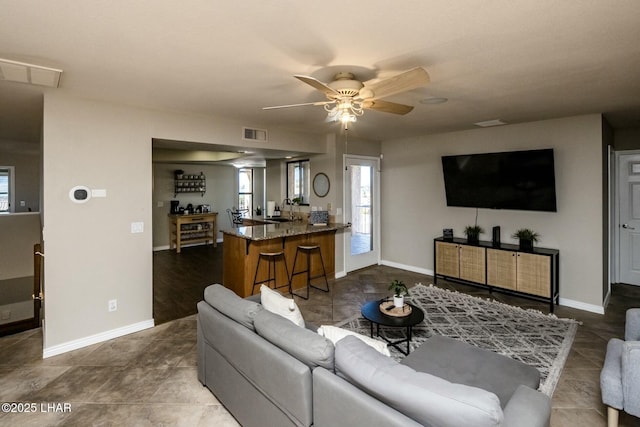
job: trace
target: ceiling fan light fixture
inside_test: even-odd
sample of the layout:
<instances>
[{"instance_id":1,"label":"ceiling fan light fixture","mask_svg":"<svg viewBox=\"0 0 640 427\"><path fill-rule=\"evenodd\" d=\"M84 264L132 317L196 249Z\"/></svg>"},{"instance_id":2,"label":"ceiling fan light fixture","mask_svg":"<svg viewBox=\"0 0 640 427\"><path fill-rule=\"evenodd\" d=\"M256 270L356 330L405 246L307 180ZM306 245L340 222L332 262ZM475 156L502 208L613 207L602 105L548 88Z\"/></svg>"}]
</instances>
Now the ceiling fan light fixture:
<instances>
[{"instance_id":1,"label":"ceiling fan light fixture","mask_svg":"<svg viewBox=\"0 0 640 427\"><path fill-rule=\"evenodd\" d=\"M352 114L348 112L343 112L340 116L340 120L343 124L356 122L357 118L356 115Z\"/></svg>"},{"instance_id":2,"label":"ceiling fan light fixture","mask_svg":"<svg viewBox=\"0 0 640 427\"><path fill-rule=\"evenodd\" d=\"M324 107L328 114L328 121L340 121L343 123L355 122L357 117L361 116L365 113L361 102L358 102L349 97L344 97L346 98L337 99L334 104L326 104Z\"/></svg>"}]
</instances>

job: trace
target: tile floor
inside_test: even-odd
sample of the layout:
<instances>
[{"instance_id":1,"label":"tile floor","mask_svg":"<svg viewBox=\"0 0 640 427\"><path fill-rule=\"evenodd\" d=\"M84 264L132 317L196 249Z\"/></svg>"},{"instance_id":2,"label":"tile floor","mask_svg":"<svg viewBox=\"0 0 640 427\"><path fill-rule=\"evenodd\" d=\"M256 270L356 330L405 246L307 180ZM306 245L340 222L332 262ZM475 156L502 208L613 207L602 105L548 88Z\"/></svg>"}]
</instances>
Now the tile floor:
<instances>
[{"instance_id":1,"label":"tile floor","mask_svg":"<svg viewBox=\"0 0 640 427\"><path fill-rule=\"evenodd\" d=\"M236 422L210 392L199 384L196 377L195 332L195 316L190 316L165 323L151 329L43 360L41 356L42 340L40 329L0 338L0 402L35 403L35 413L0 413L0 426L198 426L202 425L237 426ZM571 317L584 323L579 329L570 355L553 397L552 427L578 426L606 426L606 411L600 400L599 375L605 352L606 342L610 337L623 335L624 313L627 307L640 307L640 287L614 285L610 304L604 316L559 306L555 313L561 317ZM335 323L358 313L362 302L387 295L387 285L395 278L409 283L432 283L431 277L383 266L362 269L331 283L331 294L312 290L310 301L297 299L306 319L318 323ZM493 297L503 302L548 311L546 304L495 293ZM439 281L438 286L484 297L489 296L487 292L478 288ZM640 426L640 419L621 413L620 426ZM64 403L71 407L66 412Z\"/></svg>"}]
</instances>

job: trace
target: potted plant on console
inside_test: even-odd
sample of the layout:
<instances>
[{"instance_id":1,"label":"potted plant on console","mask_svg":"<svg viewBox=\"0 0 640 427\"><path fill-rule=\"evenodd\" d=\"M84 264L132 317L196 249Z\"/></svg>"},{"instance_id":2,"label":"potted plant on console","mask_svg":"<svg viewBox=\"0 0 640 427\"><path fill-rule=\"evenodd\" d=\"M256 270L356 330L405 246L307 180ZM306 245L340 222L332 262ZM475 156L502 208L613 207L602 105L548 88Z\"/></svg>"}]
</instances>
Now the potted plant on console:
<instances>
[{"instance_id":1,"label":"potted plant on console","mask_svg":"<svg viewBox=\"0 0 640 427\"><path fill-rule=\"evenodd\" d=\"M464 231L467 238L468 243L473 244L478 244L479 242L479 235L483 233L484 233L484 229L480 226L476 225L472 226L467 226Z\"/></svg>"},{"instance_id":2,"label":"potted plant on console","mask_svg":"<svg viewBox=\"0 0 640 427\"><path fill-rule=\"evenodd\" d=\"M519 239L519 247L521 251L529 251L529 252L533 250L533 244L539 240L540 235L536 232L530 229L526 228L521 228L516 231L511 237Z\"/></svg>"},{"instance_id":3,"label":"potted plant on console","mask_svg":"<svg viewBox=\"0 0 640 427\"><path fill-rule=\"evenodd\" d=\"M404 305L404 296L409 296L408 288L406 286L403 282L396 279L391 284L388 289L393 290L394 294L394 306L401 309Z\"/></svg>"}]
</instances>

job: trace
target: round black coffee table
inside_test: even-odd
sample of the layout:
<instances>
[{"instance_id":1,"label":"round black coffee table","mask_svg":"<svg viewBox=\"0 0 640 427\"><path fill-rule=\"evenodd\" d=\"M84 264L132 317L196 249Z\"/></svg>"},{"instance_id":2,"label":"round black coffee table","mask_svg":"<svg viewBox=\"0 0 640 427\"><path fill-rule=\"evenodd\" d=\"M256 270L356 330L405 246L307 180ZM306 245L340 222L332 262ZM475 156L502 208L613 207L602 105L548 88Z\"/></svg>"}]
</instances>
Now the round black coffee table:
<instances>
[{"instance_id":1,"label":"round black coffee table","mask_svg":"<svg viewBox=\"0 0 640 427\"><path fill-rule=\"evenodd\" d=\"M424 312L419 308L411 304L407 304L412 308L412 312L408 315L403 317L398 317L389 315L380 310L380 304L386 300L374 300L366 303L361 309L361 313L364 318L370 321L371 329L370 334L373 338L373 325L376 324L376 335L386 341L389 345L393 346L407 356L410 351L410 343L412 335L412 327L424 320ZM380 336L379 331L380 325L390 327L402 327L406 328L406 338L401 340L391 341L384 336ZM398 345L405 342L407 343L407 350L405 351Z\"/></svg>"}]
</instances>

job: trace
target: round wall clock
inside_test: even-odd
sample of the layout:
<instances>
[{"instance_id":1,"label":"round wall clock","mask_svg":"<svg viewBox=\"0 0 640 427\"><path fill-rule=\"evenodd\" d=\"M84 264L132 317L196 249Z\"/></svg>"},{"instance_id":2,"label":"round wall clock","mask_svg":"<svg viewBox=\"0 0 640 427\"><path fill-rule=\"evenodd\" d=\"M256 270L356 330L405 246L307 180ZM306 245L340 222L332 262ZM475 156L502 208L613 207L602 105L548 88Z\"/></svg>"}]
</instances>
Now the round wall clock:
<instances>
[{"instance_id":1,"label":"round wall clock","mask_svg":"<svg viewBox=\"0 0 640 427\"><path fill-rule=\"evenodd\" d=\"M328 176L323 173L318 173L314 176L313 183L313 190L315 194L319 197L324 197L328 194L330 186L330 182Z\"/></svg>"}]
</instances>

